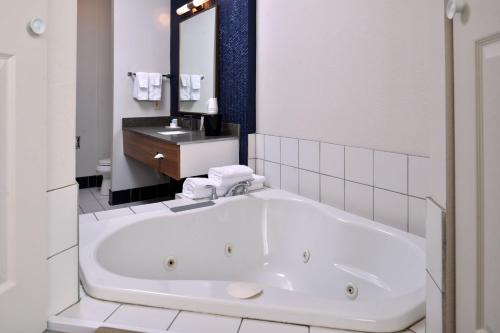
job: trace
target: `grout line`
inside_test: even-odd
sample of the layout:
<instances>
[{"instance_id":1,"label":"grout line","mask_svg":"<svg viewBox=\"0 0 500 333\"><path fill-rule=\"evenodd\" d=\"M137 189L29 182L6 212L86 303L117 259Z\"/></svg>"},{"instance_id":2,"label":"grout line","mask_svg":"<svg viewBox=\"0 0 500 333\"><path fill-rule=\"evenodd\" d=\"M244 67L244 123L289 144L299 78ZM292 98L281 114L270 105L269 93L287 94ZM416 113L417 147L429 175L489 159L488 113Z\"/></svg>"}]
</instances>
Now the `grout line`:
<instances>
[{"instance_id":1,"label":"grout line","mask_svg":"<svg viewBox=\"0 0 500 333\"><path fill-rule=\"evenodd\" d=\"M375 152L376 151L372 150L372 178L373 184L372 201L373 199L372 208L372 220L375 220Z\"/></svg>"},{"instance_id":2,"label":"grout line","mask_svg":"<svg viewBox=\"0 0 500 333\"><path fill-rule=\"evenodd\" d=\"M56 313L55 315L56 317L61 315L64 312L80 302L80 299L78 299L78 301L68 306L62 310Z\"/></svg>"},{"instance_id":3,"label":"grout line","mask_svg":"<svg viewBox=\"0 0 500 333\"><path fill-rule=\"evenodd\" d=\"M438 285L430 271L426 268L426 272L429 276L433 283L439 291L441 294L445 294L444 293Z\"/></svg>"},{"instance_id":4,"label":"grout line","mask_svg":"<svg viewBox=\"0 0 500 333\"><path fill-rule=\"evenodd\" d=\"M318 142L318 155L319 153L318 159L319 165L318 163L319 176L319 180L318 178L319 184L319 202L322 202L322 194L321 177L321 157L322 155L321 150L322 152L321 146L322 146L320 142Z\"/></svg>"},{"instance_id":5,"label":"grout line","mask_svg":"<svg viewBox=\"0 0 500 333\"><path fill-rule=\"evenodd\" d=\"M93 191L89 188L88 190L91 194L94 199L98 201L98 200L95 195Z\"/></svg>"},{"instance_id":6,"label":"grout line","mask_svg":"<svg viewBox=\"0 0 500 333\"><path fill-rule=\"evenodd\" d=\"M114 313L118 311L118 309L122 307L123 304L119 304L117 308L112 311L112 313L107 316L104 320L103 323L105 323Z\"/></svg>"},{"instance_id":7,"label":"grout line","mask_svg":"<svg viewBox=\"0 0 500 333\"><path fill-rule=\"evenodd\" d=\"M297 170L298 176L298 183L297 185L298 195L301 195L301 188L300 183L301 185L300 165L300 139L297 139L297 166L298 172Z\"/></svg>"},{"instance_id":8,"label":"grout line","mask_svg":"<svg viewBox=\"0 0 500 333\"><path fill-rule=\"evenodd\" d=\"M265 161L266 157L266 135L263 135L263 158Z\"/></svg>"},{"instance_id":9,"label":"grout line","mask_svg":"<svg viewBox=\"0 0 500 333\"><path fill-rule=\"evenodd\" d=\"M173 324L176 320L182 311L180 310L178 310L178 311L174 318L167 328L166 330L169 331Z\"/></svg>"},{"instance_id":10,"label":"grout line","mask_svg":"<svg viewBox=\"0 0 500 333\"><path fill-rule=\"evenodd\" d=\"M49 260L55 257L56 256L74 248L74 247L78 247L78 241L77 244L75 244L69 247L54 254L46 258L46 260Z\"/></svg>"},{"instance_id":11,"label":"grout line","mask_svg":"<svg viewBox=\"0 0 500 333\"><path fill-rule=\"evenodd\" d=\"M410 198L408 195L407 200L407 232L411 231L410 230ZM407 154L406 159L407 163L406 164L407 169L406 182L407 187L406 189L409 194L409 157Z\"/></svg>"},{"instance_id":12,"label":"grout line","mask_svg":"<svg viewBox=\"0 0 500 333\"><path fill-rule=\"evenodd\" d=\"M346 210L346 150L344 145L343 150L343 162L344 166L343 170L344 190L344 205L343 209Z\"/></svg>"},{"instance_id":13,"label":"grout line","mask_svg":"<svg viewBox=\"0 0 500 333\"><path fill-rule=\"evenodd\" d=\"M105 211L108 210L96 199L97 204Z\"/></svg>"},{"instance_id":14,"label":"grout line","mask_svg":"<svg viewBox=\"0 0 500 333\"><path fill-rule=\"evenodd\" d=\"M243 321L243 318L241 318L240 321L238 328L236 332L237 333L239 333L241 329Z\"/></svg>"},{"instance_id":15,"label":"grout line","mask_svg":"<svg viewBox=\"0 0 500 333\"><path fill-rule=\"evenodd\" d=\"M71 187L77 185L76 181L75 183L74 183L67 185L52 189L47 190L46 192L48 193L59 190Z\"/></svg>"},{"instance_id":16,"label":"grout line","mask_svg":"<svg viewBox=\"0 0 500 333\"><path fill-rule=\"evenodd\" d=\"M282 151L281 149L282 141L281 137L277 137L279 138L279 156L280 162L279 169L280 175L279 179L280 183L280 188L281 190L283 185L282 182L282 174L281 165L282 156L281 158Z\"/></svg>"}]
</instances>

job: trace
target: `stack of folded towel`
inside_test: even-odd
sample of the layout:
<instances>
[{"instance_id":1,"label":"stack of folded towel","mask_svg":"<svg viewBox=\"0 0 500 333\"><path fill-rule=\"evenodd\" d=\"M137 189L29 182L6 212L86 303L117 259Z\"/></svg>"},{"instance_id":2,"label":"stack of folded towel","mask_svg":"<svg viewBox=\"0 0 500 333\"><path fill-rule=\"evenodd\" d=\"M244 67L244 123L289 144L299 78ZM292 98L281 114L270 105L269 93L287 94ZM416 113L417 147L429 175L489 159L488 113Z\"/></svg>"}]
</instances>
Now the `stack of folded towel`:
<instances>
[{"instance_id":1,"label":"stack of folded towel","mask_svg":"<svg viewBox=\"0 0 500 333\"><path fill-rule=\"evenodd\" d=\"M249 187L249 191L257 190L264 187L265 176L254 175L252 169L246 166L238 165L233 166L219 167L209 169L208 178L189 178L184 182L182 194L191 199L200 199L210 197L212 190L208 186L214 186L219 196L225 195L231 187L240 182L247 181L251 181L251 186Z\"/></svg>"}]
</instances>

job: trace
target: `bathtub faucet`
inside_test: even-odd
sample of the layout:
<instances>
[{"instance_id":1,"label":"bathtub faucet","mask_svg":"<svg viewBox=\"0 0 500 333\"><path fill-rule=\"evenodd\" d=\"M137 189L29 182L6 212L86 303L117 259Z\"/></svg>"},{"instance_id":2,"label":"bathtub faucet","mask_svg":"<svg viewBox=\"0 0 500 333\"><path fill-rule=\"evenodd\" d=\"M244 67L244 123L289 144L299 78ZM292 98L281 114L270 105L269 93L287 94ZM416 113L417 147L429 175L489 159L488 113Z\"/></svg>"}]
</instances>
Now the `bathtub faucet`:
<instances>
[{"instance_id":1,"label":"bathtub faucet","mask_svg":"<svg viewBox=\"0 0 500 333\"><path fill-rule=\"evenodd\" d=\"M251 185L251 181L242 181L244 182L240 182L234 185L230 188L229 189L224 196L226 197L230 197L238 195L247 194L248 194L249 188Z\"/></svg>"},{"instance_id":2,"label":"bathtub faucet","mask_svg":"<svg viewBox=\"0 0 500 333\"><path fill-rule=\"evenodd\" d=\"M217 192L217 188L215 186L211 185L207 185L204 187L211 190L211 195L209 197L210 200L217 200L218 198Z\"/></svg>"}]
</instances>

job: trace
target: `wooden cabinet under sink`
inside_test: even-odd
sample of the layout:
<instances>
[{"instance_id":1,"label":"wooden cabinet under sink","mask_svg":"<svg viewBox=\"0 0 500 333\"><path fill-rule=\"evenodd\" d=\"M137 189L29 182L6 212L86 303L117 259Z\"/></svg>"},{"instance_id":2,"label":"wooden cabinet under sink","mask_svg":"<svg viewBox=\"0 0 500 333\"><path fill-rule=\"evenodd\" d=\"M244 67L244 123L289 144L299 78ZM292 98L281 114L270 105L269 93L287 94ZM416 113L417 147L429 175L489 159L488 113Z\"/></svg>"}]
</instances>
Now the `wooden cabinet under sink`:
<instances>
[{"instance_id":1,"label":"wooden cabinet under sink","mask_svg":"<svg viewBox=\"0 0 500 333\"><path fill-rule=\"evenodd\" d=\"M174 179L179 180L183 178L207 174L209 168L219 166L237 164L239 163L239 140L236 138L227 140L200 142L179 145L171 143L146 135L134 132L127 129L123 129L123 137L124 151L125 155L141 162L162 173ZM163 154L163 159L154 159L159 154Z\"/></svg>"}]
</instances>

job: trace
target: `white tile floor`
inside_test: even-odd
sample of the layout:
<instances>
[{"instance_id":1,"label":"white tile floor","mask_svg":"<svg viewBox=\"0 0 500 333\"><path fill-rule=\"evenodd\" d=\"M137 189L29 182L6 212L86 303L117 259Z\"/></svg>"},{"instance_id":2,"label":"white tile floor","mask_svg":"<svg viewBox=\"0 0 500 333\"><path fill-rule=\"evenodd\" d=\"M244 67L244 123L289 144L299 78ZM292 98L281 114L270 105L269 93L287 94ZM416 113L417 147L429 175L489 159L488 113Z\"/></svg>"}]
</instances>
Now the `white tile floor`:
<instances>
[{"instance_id":1,"label":"white tile floor","mask_svg":"<svg viewBox=\"0 0 500 333\"><path fill-rule=\"evenodd\" d=\"M271 322L232 317L182 311L174 309L165 309L125 304L98 300L86 295L83 289L80 290L81 301L56 316L52 316L49 320L49 330L72 333L93 333L100 326L119 328L139 332L155 333L159 332L194 333L341 333L346 331L282 323ZM168 207L188 204L193 202L185 199L166 202L140 205L139 203L134 203L111 210L101 203L97 189L80 190L80 207L82 212L87 213L80 215L80 223L95 223L102 219L152 211L164 210ZM409 333L425 333L425 319L404 332Z\"/></svg>"}]
</instances>

